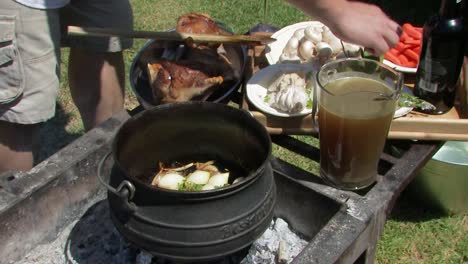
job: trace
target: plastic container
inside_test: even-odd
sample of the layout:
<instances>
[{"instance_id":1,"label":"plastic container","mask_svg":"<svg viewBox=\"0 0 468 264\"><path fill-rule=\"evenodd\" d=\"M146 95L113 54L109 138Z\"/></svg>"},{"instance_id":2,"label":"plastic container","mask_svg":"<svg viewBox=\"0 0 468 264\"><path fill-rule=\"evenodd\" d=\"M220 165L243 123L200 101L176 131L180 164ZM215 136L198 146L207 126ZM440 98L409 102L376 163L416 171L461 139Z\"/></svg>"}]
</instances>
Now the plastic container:
<instances>
[{"instance_id":1,"label":"plastic container","mask_svg":"<svg viewBox=\"0 0 468 264\"><path fill-rule=\"evenodd\" d=\"M428 163L427 163L409 186L409 193L426 206L441 210L448 214L464 214L468 213L468 194L467 190L468 184L468 142L456 141L447 141L436 153Z\"/></svg>"}]
</instances>

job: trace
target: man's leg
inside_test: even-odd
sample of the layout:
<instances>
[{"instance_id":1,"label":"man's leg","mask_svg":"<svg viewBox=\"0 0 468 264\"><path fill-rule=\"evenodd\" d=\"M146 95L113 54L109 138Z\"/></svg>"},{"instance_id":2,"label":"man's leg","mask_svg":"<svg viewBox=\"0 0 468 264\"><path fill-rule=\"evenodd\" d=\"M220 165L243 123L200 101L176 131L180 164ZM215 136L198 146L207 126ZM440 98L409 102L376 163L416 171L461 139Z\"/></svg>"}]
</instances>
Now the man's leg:
<instances>
[{"instance_id":1,"label":"man's leg","mask_svg":"<svg viewBox=\"0 0 468 264\"><path fill-rule=\"evenodd\" d=\"M68 75L69 73L69 83L73 99L79 110L84 124L85 130L89 130L110 117L114 114L123 110L125 82L125 70L122 52L98 52L77 48L71 48L70 53Z\"/></svg>"},{"instance_id":2,"label":"man's leg","mask_svg":"<svg viewBox=\"0 0 468 264\"><path fill-rule=\"evenodd\" d=\"M0 121L0 173L5 172L10 170L15 171L19 170L26 171L30 170L33 165L33 156L32 152L33 140L38 133L39 129L39 125L24 125Z\"/></svg>"},{"instance_id":3,"label":"man's leg","mask_svg":"<svg viewBox=\"0 0 468 264\"><path fill-rule=\"evenodd\" d=\"M0 58L7 58L12 61L3 61L0 66L0 91L18 91L18 96L12 100L5 101L6 98L0 98L0 173L10 170L14 171L18 170L27 171L33 167L33 146L34 138L38 135L41 124L54 116L59 83L58 71L60 30L59 23L59 14L57 10L44 10L29 8L14 1L0 1L0 33L3 38L2 47L0 53Z\"/></svg>"},{"instance_id":4,"label":"man's leg","mask_svg":"<svg viewBox=\"0 0 468 264\"><path fill-rule=\"evenodd\" d=\"M131 47L132 39L123 39L115 37L91 37L69 36L65 34L62 37L62 44L70 48L69 66L68 71L70 88L73 99L79 110L86 130L91 129L114 114L123 110L125 81L125 69L122 51ZM66 25L72 25L86 27L111 27L130 31L133 27L133 15L129 0L71 0L69 5L61 10L61 18L62 32L66 33Z\"/></svg>"}]
</instances>

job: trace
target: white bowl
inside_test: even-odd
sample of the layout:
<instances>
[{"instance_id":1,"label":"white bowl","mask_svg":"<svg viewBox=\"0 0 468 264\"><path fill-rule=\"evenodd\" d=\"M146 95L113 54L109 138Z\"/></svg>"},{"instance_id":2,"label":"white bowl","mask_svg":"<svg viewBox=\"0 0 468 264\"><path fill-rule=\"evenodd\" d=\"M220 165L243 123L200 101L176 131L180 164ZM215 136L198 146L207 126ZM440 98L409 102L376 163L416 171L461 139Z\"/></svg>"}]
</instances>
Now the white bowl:
<instances>
[{"instance_id":1,"label":"white bowl","mask_svg":"<svg viewBox=\"0 0 468 264\"><path fill-rule=\"evenodd\" d=\"M255 73L248 81L246 85L246 94L249 101L258 109L268 114L280 117L288 117L303 116L311 113L312 109L305 108L301 112L295 113L288 113L280 111L270 106L265 100L267 94L267 90L269 86L283 74L288 73L295 73L302 72L304 73L315 70L310 65L306 64L274 64L276 65L271 65L264 68ZM312 99L312 94L309 95Z\"/></svg>"},{"instance_id":2,"label":"white bowl","mask_svg":"<svg viewBox=\"0 0 468 264\"><path fill-rule=\"evenodd\" d=\"M293 35L295 31L302 28L306 28L312 25L324 25L320 22L316 21L308 21L304 22L301 22L287 26L279 30L272 35L272 39L273 38L277 40L266 45L265 55L270 65L278 63L284 48L289 40Z\"/></svg>"},{"instance_id":3,"label":"white bowl","mask_svg":"<svg viewBox=\"0 0 468 264\"><path fill-rule=\"evenodd\" d=\"M392 62L385 59L384 58L383 63L386 65L396 70L397 71L405 73L416 73L417 69L418 68L411 68L397 65L397 64L392 63Z\"/></svg>"}]
</instances>

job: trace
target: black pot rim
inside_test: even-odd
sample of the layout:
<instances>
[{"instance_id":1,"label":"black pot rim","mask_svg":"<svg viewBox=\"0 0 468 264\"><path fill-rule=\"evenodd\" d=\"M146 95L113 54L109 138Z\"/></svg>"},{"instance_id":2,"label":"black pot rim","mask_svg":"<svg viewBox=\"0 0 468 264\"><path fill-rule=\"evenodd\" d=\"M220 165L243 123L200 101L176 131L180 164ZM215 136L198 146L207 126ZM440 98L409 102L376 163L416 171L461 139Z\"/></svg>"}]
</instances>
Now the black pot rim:
<instances>
[{"instance_id":1,"label":"black pot rim","mask_svg":"<svg viewBox=\"0 0 468 264\"><path fill-rule=\"evenodd\" d=\"M266 128L253 117L250 112L220 103L203 101L187 101L189 102L171 103L156 106L150 109L143 110L132 117L123 124L118 130L114 137L114 141L112 143L112 154L115 166L121 170L125 176L127 178L135 185L137 193L139 188L144 188L148 190L158 192L183 199L185 198L193 200L204 200L222 197L239 191L247 187L259 178L267 165L270 161L272 149L271 139ZM250 172L245 179L235 184L224 187L211 190L201 191L183 191L166 189L155 186L151 186L135 177L131 176L121 163L117 157L117 148L119 136L129 123L142 117L142 116L155 111L170 109L176 107L191 107L195 105L198 107L206 107L215 108L219 111L214 111L214 113L219 113L222 111L235 111L249 122L249 126L253 129L258 131L266 142L267 151L264 159L256 170Z\"/></svg>"},{"instance_id":2,"label":"black pot rim","mask_svg":"<svg viewBox=\"0 0 468 264\"><path fill-rule=\"evenodd\" d=\"M136 72L138 68L138 62L144 51L154 43L158 41L154 39L152 40L148 40L144 45L138 52L133 59L130 66L129 74L129 78L131 89L134 94L137 98L140 103L146 110L158 105L154 104L145 99L140 93L136 87L137 85L135 81L138 77L134 75L140 74ZM223 102L229 98L240 86L242 82L242 75L223 95L210 102L220 103ZM243 46L239 46L242 53L242 64L240 70L240 74L244 73L247 62L247 47ZM171 29L167 32L175 31L175 29Z\"/></svg>"}]
</instances>

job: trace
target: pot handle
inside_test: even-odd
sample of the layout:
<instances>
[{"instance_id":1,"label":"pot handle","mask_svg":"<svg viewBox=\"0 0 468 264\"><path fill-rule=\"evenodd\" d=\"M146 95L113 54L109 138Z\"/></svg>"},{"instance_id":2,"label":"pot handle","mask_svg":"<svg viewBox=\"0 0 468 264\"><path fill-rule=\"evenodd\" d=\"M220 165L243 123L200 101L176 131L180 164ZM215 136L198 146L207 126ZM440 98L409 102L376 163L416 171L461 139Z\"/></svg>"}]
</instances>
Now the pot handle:
<instances>
[{"instance_id":1,"label":"pot handle","mask_svg":"<svg viewBox=\"0 0 468 264\"><path fill-rule=\"evenodd\" d=\"M126 180L122 181L117 188L114 188L107 183L106 183L102 177L102 166L103 168L105 162L109 157L112 153L112 151L108 151L110 152L106 153L99 163L98 165L97 172L97 176L100 183L109 191L123 199L126 203L130 203L130 202L133 198L135 194L135 186L130 182Z\"/></svg>"}]
</instances>

